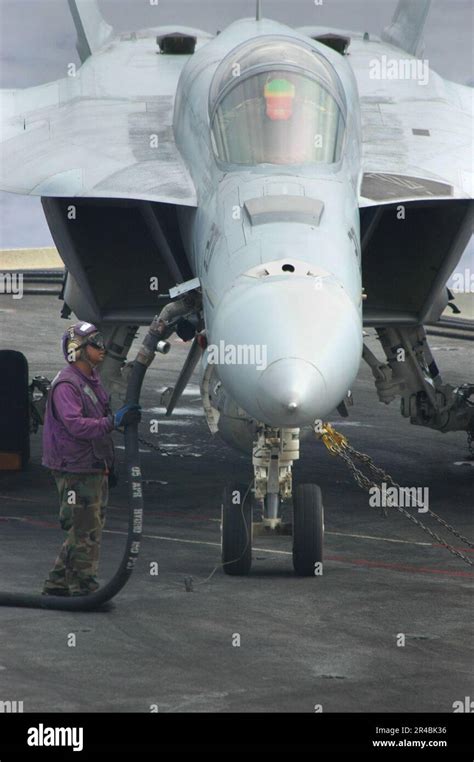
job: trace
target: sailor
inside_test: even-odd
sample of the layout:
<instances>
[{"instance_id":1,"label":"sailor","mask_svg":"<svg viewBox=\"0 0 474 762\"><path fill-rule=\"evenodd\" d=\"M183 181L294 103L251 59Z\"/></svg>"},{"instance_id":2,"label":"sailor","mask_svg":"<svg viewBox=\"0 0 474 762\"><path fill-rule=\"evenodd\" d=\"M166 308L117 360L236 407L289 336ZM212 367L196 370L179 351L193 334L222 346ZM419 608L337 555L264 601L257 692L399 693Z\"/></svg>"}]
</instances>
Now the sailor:
<instances>
[{"instance_id":1,"label":"sailor","mask_svg":"<svg viewBox=\"0 0 474 762\"><path fill-rule=\"evenodd\" d=\"M59 372L52 383L47 402L43 433L43 465L51 470L59 493L60 504L59 521L67 536L43 589L43 595L86 595L98 590L98 572L101 538L108 500L109 476L113 472L114 458L113 429L140 421L141 415L139 405L126 405L113 414L110 407L110 398L101 381L97 368L106 356L103 336L92 323L80 322L69 327L62 337L62 350L68 365Z\"/></svg>"}]
</instances>

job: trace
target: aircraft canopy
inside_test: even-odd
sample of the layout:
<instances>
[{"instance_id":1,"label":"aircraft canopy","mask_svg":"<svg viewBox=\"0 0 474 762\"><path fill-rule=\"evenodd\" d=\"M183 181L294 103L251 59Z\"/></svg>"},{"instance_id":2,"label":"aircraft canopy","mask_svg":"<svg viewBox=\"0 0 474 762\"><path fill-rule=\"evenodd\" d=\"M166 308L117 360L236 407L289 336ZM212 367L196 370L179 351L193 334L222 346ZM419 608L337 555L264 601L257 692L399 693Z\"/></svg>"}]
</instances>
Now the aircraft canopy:
<instances>
[{"instance_id":1,"label":"aircraft canopy","mask_svg":"<svg viewBox=\"0 0 474 762\"><path fill-rule=\"evenodd\" d=\"M265 42L261 38L244 43L223 60L215 73L210 92L210 115L214 148L219 159L224 163L238 165L331 163L339 161L344 133L344 97L339 79L330 64L310 46L283 38L269 37Z\"/></svg>"}]
</instances>

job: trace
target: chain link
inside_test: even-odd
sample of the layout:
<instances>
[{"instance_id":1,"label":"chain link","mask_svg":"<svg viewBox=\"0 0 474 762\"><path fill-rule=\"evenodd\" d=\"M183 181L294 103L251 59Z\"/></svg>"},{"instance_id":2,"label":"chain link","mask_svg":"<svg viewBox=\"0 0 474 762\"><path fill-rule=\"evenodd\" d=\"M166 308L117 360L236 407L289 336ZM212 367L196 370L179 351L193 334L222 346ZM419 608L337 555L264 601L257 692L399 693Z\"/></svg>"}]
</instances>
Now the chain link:
<instances>
[{"instance_id":1,"label":"chain link","mask_svg":"<svg viewBox=\"0 0 474 762\"><path fill-rule=\"evenodd\" d=\"M355 480L360 487L368 491L373 487L379 488L379 484L384 483L401 490L401 486L392 479L383 469L376 466L371 457L358 451L350 445L346 437L335 430L328 422L315 429L315 434L321 439L328 450L332 455L340 457L346 464L350 470ZM447 550L470 566L474 566L473 561L448 543L441 537L412 514L400 505L393 506L403 515L429 535L439 544L446 548ZM462 535L454 528L430 509L426 512L439 524L469 547L474 549L474 544ZM361 471L354 462L354 458L364 464L372 476L379 480L378 484ZM384 513L386 516L388 512L385 506Z\"/></svg>"},{"instance_id":2,"label":"chain link","mask_svg":"<svg viewBox=\"0 0 474 762\"><path fill-rule=\"evenodd\" d=\"M158 452L162 452L160 446L145 439L141 437L138 437L138 442ZM124 436L124 430L120 429L116 429L116 430Z\"/></svg>"},{"instance_id":3,"label":"chain link","mask_svg":"<svg viewBox=\"0 0 474 762\"><path fill-rule=\"evenodd\" d=\"M330 424L324 423L319 430L315 429L316 435L321 439L328 450L332 455L340 457L346 464L351 472L357 484L363 489L368 491L373 487L378 487L377 483L372 480L357 467L353 460L355 459L364 464L375 479L378 479L380 484L384 482L398 489L403 489L384 469L376 466L371 457L358 451L350 445L346 437L335 430ZM426 533L440 545L472 567L474 562L447 542L435 532L401 506L394 506L398 511ZM461 534L452 526L430 509L426 512L438 523L454 536L470 548L474 548L474 544ZM162 452L161 447L139 436L138 441L155 451ZM474 449L472 432L468 432L468 443L470 451L474 455ZM388 507L383 507L383 514L388 516Z\"/></svg>"},{"instance_id":4,"label":"chain link","mask_svg":"<svg viewBox=\"0 0 474 762\"><path fill-rule=\"evenodd\" d=\"M160 446L145 439L144 438L138 437L138 442L145 445L150 448L158 452L162 452Z\"/></svg>"}]
</instances>

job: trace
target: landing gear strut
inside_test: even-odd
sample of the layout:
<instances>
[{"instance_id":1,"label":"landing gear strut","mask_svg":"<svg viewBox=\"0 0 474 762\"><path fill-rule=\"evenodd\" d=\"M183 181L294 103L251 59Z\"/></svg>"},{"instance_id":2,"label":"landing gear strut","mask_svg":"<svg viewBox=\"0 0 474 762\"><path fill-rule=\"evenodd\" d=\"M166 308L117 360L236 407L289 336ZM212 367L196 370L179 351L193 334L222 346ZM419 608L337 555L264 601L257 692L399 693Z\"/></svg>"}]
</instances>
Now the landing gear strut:
<instances>
[{"instance_id":1,"label":"landing gear strut","mask_svg":"<svg viewBox=\"0 0 474 762\"><path fill-rule=\"evenodd\" d=\"M295 572L300 576L318 576L322 574L324 523L321 489L315 484L299 485L293 493L292 484L292 464L299 456L299 429L273 429L263 425L258 431L257 440L254 445L253 458L255 477L253 487L236 484L228 486L224 491L222 506L222 559L224 572L231 575L246 575L250 572L252 557L252 536L257 533L263 535L271 533L286 534L291 533L291 525L282 524L281 501L293 498L293 564ZM252 504L258 501L263 502L263 517L260 523L252 524Z\"/></svg>"},{"instance_id":2,"label":"landing gear strut","mask_svg":"<svg viewBox=\"0 0 474 762\"><path fill-rule=\"evenodd\" d=\"M371 367L380 401L388 404L398 396L401 398L400 413L413 424L432 428L443 432L464 430L469 433L474 430L474 384L468 383L454 387L449 384L444 384L428 344L424 326L408 326L404 327L385 327L375 328L386 356L386 362L381 362L365 344L362 357Z\"/></svg>"}]
</instances>

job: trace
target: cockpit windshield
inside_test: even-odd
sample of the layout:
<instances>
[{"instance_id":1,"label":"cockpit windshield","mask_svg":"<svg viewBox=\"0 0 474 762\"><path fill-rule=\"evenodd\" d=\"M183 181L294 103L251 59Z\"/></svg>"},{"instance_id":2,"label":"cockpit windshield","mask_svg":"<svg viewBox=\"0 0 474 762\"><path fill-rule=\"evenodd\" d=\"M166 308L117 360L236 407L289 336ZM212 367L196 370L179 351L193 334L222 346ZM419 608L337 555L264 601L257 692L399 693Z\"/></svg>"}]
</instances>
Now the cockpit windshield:
<instances>
[{"instance_id":1,"label":"cockpit windshield","mask_svg":"<svg viewBox=\"0 0 474 762\"><path fill-rule=\"evenodd\" d=\"M284 38L270 38L265 42L252 40L235 51L222 62L215 75L211 89L211 126L215 150L220 160L226 163L251 166L264 163L277 164L331 163L339 161L344 133L344 100L338 78L328 63L311 48Z\"/></svg>"}]
</instances>

